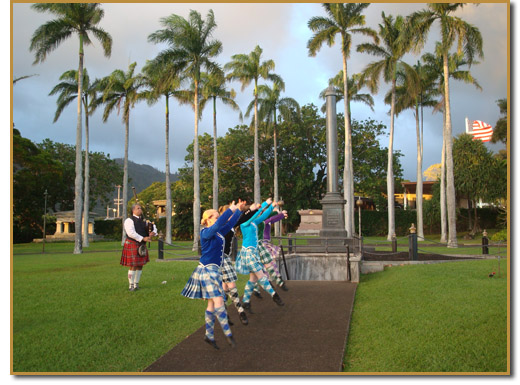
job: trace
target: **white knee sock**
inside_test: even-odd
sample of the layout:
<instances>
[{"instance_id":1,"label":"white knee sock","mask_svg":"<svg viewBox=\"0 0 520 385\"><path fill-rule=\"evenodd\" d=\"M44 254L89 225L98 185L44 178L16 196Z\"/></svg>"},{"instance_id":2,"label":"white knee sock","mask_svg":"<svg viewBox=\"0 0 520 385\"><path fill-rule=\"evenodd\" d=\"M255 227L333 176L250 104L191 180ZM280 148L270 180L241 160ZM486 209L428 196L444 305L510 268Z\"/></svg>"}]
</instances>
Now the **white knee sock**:
<instances>
[{"instance_id":1,"label":"white knee sock","mask_svg":"<svg viewBox=\"0 0 520 385\"><path fill-rule=\"evenodd\" d=\"M134 281L136 274L135 275L136 271L134 270L129 270L128 273L129 288L132 288L134 283Z\"/></svg>"},{"instance_id":2,"label":"white knee sock","mask_svg":"<svg viewBox=\"0 0 520 385\"><path fill-rule=\"evenodd\" d=\"M137 270L135 271L136 273L134 279L134 287L138 284L142 273L142 270Z\"/></svg>"}]
</instances>

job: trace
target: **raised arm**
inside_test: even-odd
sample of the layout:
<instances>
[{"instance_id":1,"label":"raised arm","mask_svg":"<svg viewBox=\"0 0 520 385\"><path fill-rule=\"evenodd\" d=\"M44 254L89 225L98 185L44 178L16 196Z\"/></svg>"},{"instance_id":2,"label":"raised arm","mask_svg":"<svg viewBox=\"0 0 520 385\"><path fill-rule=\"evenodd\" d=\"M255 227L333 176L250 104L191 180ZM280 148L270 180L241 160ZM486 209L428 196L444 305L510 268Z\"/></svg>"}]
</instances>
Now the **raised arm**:
<instances>
[{"instance_id":1,"label":"raised arm","mask_svg":"<svg viewBox=\"0 0 520 385\"><path fill-rule=\"evenodd\" d=\"M216 233L220 231L220 230L228 221L233 214L233 212L231 209L227 209L224 213L221 214L217 220L212 226L207 228L203 231L201 233L201 238L206 239L212 238Z\"/></svg>"}]
</instances>

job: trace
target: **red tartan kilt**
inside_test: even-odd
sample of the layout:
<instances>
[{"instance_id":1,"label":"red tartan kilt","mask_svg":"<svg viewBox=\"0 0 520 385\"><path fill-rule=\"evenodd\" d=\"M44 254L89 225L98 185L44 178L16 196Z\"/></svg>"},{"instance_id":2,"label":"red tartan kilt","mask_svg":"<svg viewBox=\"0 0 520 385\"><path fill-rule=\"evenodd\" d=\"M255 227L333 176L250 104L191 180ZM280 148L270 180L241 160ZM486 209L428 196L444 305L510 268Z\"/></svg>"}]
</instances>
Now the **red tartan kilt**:
<instances>
[{"instance_id":1,"label":"red tartan kilt","mask_svg":"<svg viewBox=\"0 0 520 385\"><path fill-rule=\"evenodd\" d=\"M124 266L144 266L149 260L148 249L145 257L141 257L138 252L138 249L140 245L139 243L129 239L126 239L123 248L121 257L120 264Z\"/></svg>"}]
</instances>

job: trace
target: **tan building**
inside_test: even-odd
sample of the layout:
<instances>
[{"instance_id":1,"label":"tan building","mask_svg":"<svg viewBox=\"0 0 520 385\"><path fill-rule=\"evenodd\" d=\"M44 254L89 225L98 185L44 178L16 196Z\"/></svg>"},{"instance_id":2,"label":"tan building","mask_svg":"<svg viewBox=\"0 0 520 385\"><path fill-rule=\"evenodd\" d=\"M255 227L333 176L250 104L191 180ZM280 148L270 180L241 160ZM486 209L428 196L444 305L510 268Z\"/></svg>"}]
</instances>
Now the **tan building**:
<instances>
[{"instance_id":1,"label":"tan building","mask_svg":"<svg viewBox=\"0 0 520 385\"><path fill-rule=\"evenodd\" d=\"M417 182L402 182L401 184L404 190L403 193L395 193L395 201L403 206L404 209L416 209L416 190ZM423 181L423 200L431 200L433 196L432 193L432 188L435 181Z\"/></svg>"}]
</instances>

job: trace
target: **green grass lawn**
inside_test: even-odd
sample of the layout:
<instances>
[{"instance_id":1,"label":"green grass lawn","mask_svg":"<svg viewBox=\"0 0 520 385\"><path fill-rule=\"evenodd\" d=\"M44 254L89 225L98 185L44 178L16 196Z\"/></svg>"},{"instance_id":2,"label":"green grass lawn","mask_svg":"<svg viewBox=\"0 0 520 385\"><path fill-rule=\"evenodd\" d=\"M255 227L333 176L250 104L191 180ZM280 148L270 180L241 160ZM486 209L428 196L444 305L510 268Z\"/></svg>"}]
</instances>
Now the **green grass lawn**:
<instances>
[{"instance_id":1,"label":"green grass lawn","mask_svg":"<svg viewBox=\"0 0 520 385\"><path fill-rule=\"evenodd\" d=\"M363 275L357 289L344 363L346 372L507 372L507 261L501 260L501 278L498 277L498 264L497 260L478 260L426 265L411 265L388 268L382 272ZM492 279L487 276L494 270L497 274Z\"/></svg>"},{"instance_id":2,"label":"green grass lawn","mask_svg":"<svg viewBox=\"0 0 520 385\"><path fill-rule=\"evenodd\" d=\"M196 265L197 261L156 262L156 245L152 245L151 262L145 266L140 283L141 290L134 293L128 291L127 268L119 265L121 247L119 242L95 242L81 255L72 255L73 244L46 244L46 253L41 255L41 245L14 245L12 293L13 372L139 372L204 324L204 302L186 299L179 294ZM345 370L349 372L408 372L471 371L502 372L507 370L507 297L506 260L502 259L501 266L502 277L487 278L487 274L496 269L497 260L468 261L439 264L395 267L382 272L363 276L357 291L345 362ZM238 288L244 288L246 277L239 275Z\"/></svg>"}]
</instances>

